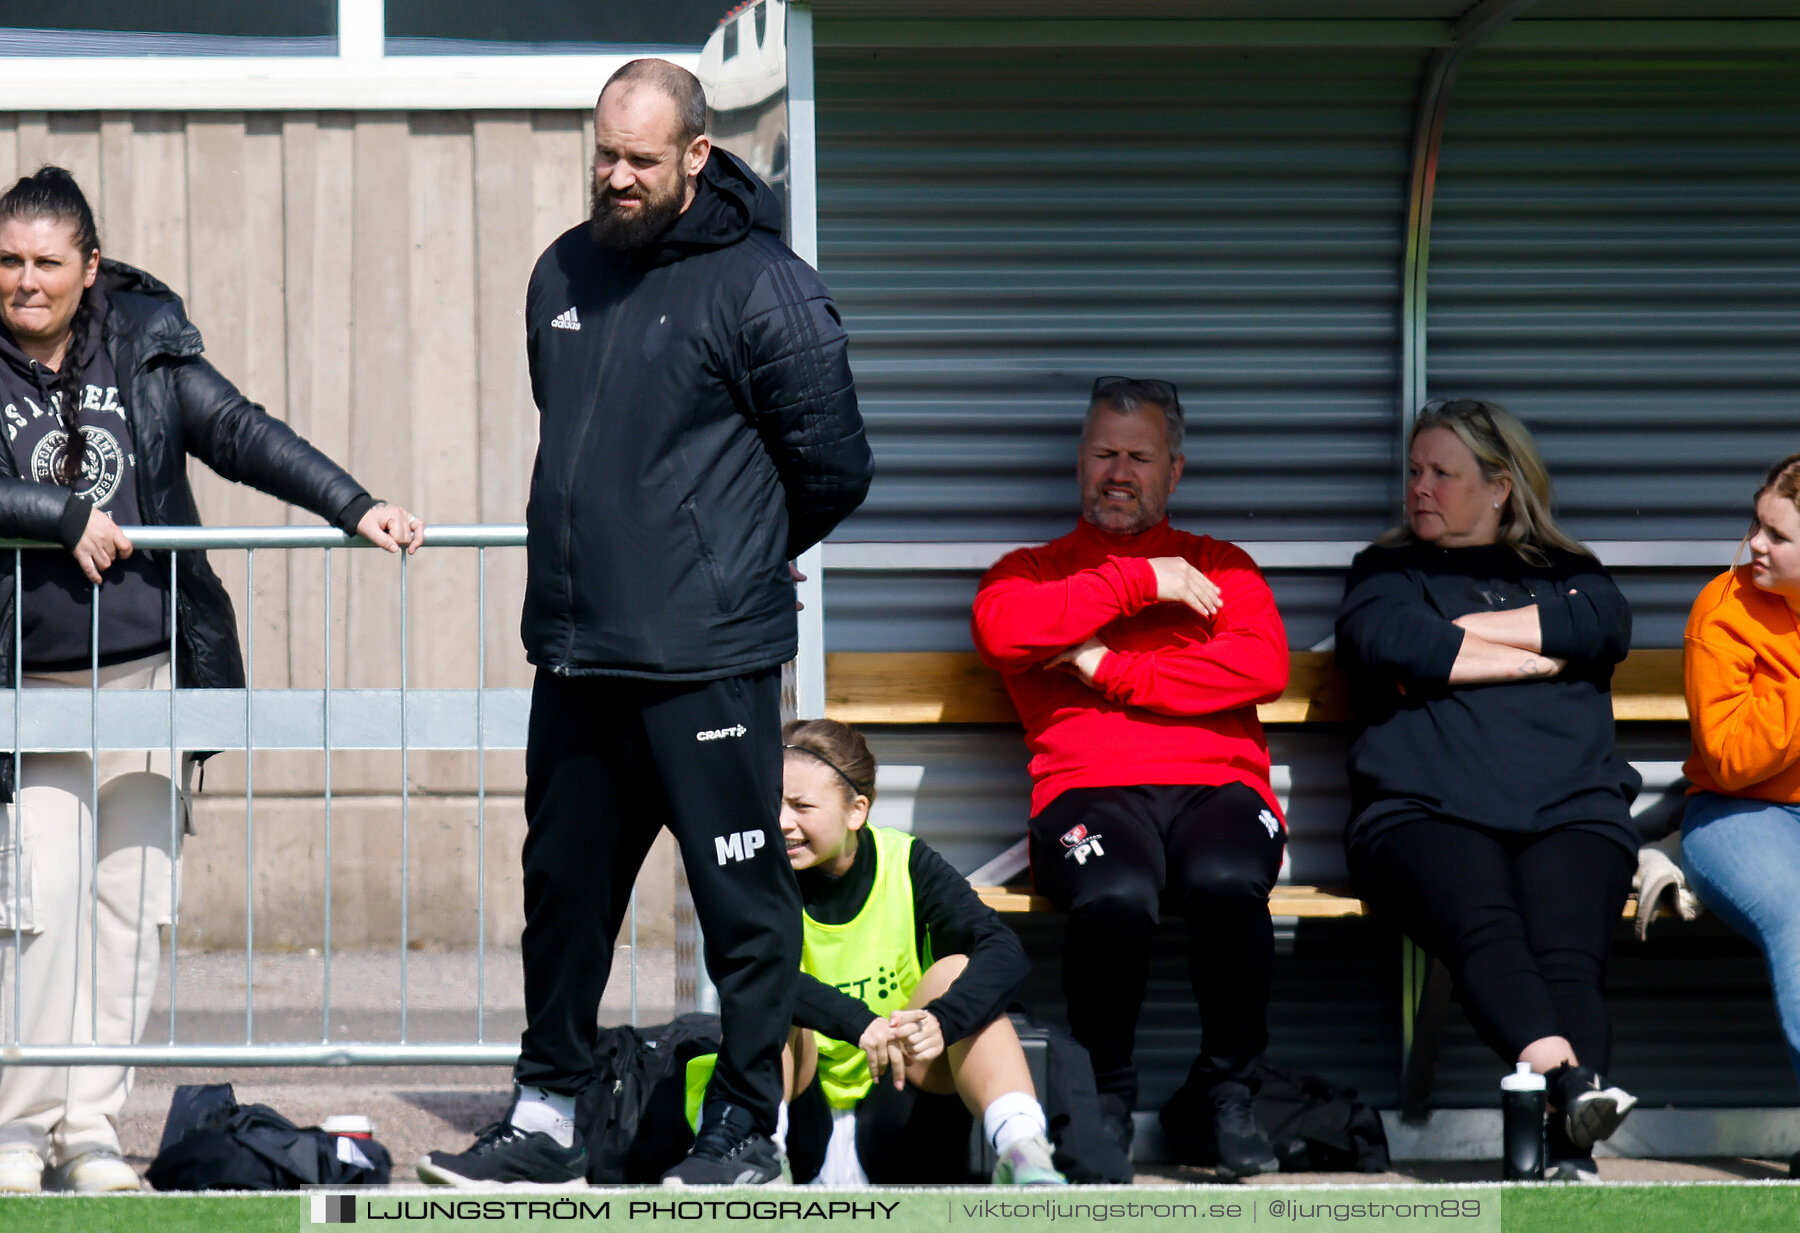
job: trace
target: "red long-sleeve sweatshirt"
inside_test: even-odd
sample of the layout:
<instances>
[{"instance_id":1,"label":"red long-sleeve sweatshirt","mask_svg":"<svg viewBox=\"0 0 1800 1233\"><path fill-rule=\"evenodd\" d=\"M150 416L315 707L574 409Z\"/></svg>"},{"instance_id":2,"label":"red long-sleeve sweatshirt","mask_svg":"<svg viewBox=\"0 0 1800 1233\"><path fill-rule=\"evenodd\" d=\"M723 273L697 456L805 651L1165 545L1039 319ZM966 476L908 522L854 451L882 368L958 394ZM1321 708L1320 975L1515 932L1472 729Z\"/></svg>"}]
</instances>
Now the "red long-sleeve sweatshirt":
<instances>
[{"instance_id":1,"label":"red long-sleeve sweatshirt","mask_svg":"<svg viewBox=\"0 0 1800 1233\"><path fill-rule=\"evenodd\" d=\"M1235 545L1173 529L1166 521L1134 536L1113 536L1083 521L1073 532L1045 545L1011 552L986 573L973 605L973 642L987 664L1001 672L1024 727L1031 758L1034 816L1071 787L1243 783L1262 795L1278 817L1282 813L1269 782L1269 753L1255 705L1278 697L1288 682L1289 662L1284 628L1269 588L1251 558ZM1221 588L1219 614L1207 619L1182 604L1156 601L1156 576L1147 558L1182 556ZM1061 652L1096 635L1108 646L1091 687L1066 669L1045 666Z\"/></svg>"}]
</instances>

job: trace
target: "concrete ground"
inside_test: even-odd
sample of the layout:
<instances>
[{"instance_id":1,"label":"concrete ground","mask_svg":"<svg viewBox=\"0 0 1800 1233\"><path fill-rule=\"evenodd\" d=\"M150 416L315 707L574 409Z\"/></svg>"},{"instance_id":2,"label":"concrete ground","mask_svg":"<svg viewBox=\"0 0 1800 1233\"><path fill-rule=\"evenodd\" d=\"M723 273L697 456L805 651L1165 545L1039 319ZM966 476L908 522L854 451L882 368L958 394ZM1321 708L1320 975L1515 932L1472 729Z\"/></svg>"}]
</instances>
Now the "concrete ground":
<instances>
[{"instance_id":1,"label":"concrete ground","mask_svg":"<svg viewBox=\"0 0 1800 1233\"><path fill-rule=\"evenodd\" d=\"M479 1129L503 1114L510 1092L507 1067L142 1068L122 1118L121 1135L127 1158L142 1172L157 1150L173 1090L182 1083L231 1082L241 1103L267 1103L300 1125L316 1124L332 1114L365 1114L395 1161L395 1184L416 1184L413 1165L430 1148L465 1148ZM176 1029L180 1042L244 1042L246 990L253 987L250 1039L260 1042L319 1042L323 1033L324 962L319 954L259 955L248 979L242 954L183 954L176 989ZM477 971L474 952L416 953L406 956L407 1041L475 1040ZM401 965L398 953L347 952L333 956L330 975L332 1040L399 1040L398 989ZM1787 1161L1747 1159L1669 1160L1601 1158L1600 1175L1607 1181L1711 1181L1786 1178ZM1402 1162L1386 1174L1282 1174L1247 1184L1350 1184L1498 1180L1498 1161ZM486 954L482 1038L492 1042L515 1042L524 1015L517 952L497 949ZM670 956L645 952L638 980L638 1022L649 1024L669 1019L674 1002ZM630 1022L629 951L622 948L601 1017L608 1022ZM1139 1185L1178 1185L1221 1181L1208 1169L1140 1163ZM145 1035L149 1044L169 1039L167 974Z\"/></svg>"}]
</instances>

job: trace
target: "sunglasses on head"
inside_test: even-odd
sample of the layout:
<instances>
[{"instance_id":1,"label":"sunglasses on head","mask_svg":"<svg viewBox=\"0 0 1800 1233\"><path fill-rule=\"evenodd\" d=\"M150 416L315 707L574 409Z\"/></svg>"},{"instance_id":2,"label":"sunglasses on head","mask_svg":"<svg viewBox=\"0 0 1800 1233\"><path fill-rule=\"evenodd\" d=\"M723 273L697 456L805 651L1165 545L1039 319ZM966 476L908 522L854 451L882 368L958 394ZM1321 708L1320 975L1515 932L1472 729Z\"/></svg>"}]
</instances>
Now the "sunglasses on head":
<instances>
[{"instance_id":1,"label":"sunglasses on head","mask_svg":"<svg viewBox=\"0 0 1800 1233\"><path fill-rule=\"evenodd\" d=\"M1171 382L1155 379L1137 379L1113 375L1098 377L1094 382L1090 397L1094 400L1101 399L1127 388L1134 393L1147 396L1166 404L1177 404L1179 400L1177 387Z\"/></svg>"}]
</instances>

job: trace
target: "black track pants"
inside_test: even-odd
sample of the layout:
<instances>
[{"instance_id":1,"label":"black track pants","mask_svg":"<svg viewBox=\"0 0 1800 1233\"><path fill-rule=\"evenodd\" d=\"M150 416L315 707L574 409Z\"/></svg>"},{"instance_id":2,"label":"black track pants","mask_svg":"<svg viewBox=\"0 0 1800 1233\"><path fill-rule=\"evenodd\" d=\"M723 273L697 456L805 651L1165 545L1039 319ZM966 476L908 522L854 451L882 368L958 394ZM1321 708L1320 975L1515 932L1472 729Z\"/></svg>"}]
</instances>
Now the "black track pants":
<instances>
[{"instance_id":1,"label":"black track pants","mask_svg":"<svg viewBox=\"0 0 1800 1233\"><path fill-rule=\"evenodd\" d=\"M705 941L707 968L719 992L723 1046L707 1098L748 1108L765 1134L774 1130L781 1086L780 1052L789 1030L801 953L801 903L778 826L782 768L778 668L752 675L702 682L658 683L611 677L559 677L541 670L534 685L526 762L523 962L526 1015L515 1079L556 1092L577 1094L591 1079L597 1012L636 875L657 833L667 825L679 845Z\"/></svg>"},{"instance_id":2,"label":"black track pants","mask_svg":"<svg viewBox=\"0 0 1800 1233\"><path fill-rule=\"evenodd\" d=\"M1144 786L1071 789L1057 798L1029 823L1034 884L1068 916L1062 975L1072 1034L1090 1051L1099 1089L1135 1103L1137 1082L1132 1060L1136 1025L1146 989L1152 933L1165 907L1187 921L1189 973L1204 1032L1198 1070L1222 1077L1248 1071L1265 1049L1274 938L1266 901L1280 869L1285 836L1261 797L1247 786Z\"/></svg>"},{"instance_id":3,"label":"black track pants","mask_svg":"<svg viewBox=\"0 0 1800 1233\"><path fill-rule=\"evenodd\" d=\"M1526 1045L1548 1036L1565 1036L1583 1064L1603 1072L1610 1068L1611 1028L1603 991L1610 942L1635 872L1635 860L1619 843L1592 831L1563 828L1534 834L1499 832L1425 815L1383 831L1351 860L1352 888L1450 969L1471 1022L1485 1043L1510 1065Z\"/></svg>"}]
</instances>

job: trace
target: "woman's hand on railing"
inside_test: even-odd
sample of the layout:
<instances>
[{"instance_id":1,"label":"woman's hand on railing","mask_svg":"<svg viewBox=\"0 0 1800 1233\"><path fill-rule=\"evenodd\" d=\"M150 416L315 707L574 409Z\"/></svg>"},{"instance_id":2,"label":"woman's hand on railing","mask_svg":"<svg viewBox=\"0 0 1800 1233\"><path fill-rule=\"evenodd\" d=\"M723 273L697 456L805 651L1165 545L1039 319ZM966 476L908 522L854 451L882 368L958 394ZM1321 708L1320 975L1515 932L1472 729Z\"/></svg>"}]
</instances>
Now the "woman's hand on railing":
<instances>
[{"instance_id":1,"label":"woman's hand on railing","mask_svg":"<svg viewBox=\"0 0 1800 1233\"><path fill-rule=\"evenodd\" d=\"M364 514L357 527L357 533L376 546L391 552L398 552L403 546L410 556L424 543L425 525L423 520L410 514L402 507L381 502Z\"/></svg>"},{"instance_id":2,"label":"woman's hand on railing","mask_svg":"<svg viewBox=\"0 0 1800 1233\"><path fill-rule=\"evenodd\" d=\"M133 544L107 513L96 507L91 510L85 531L72 552L85 575L96 585L102 583L102 573L118 559L128 558L133 553Z\"/></svg>"}]
</instances>

